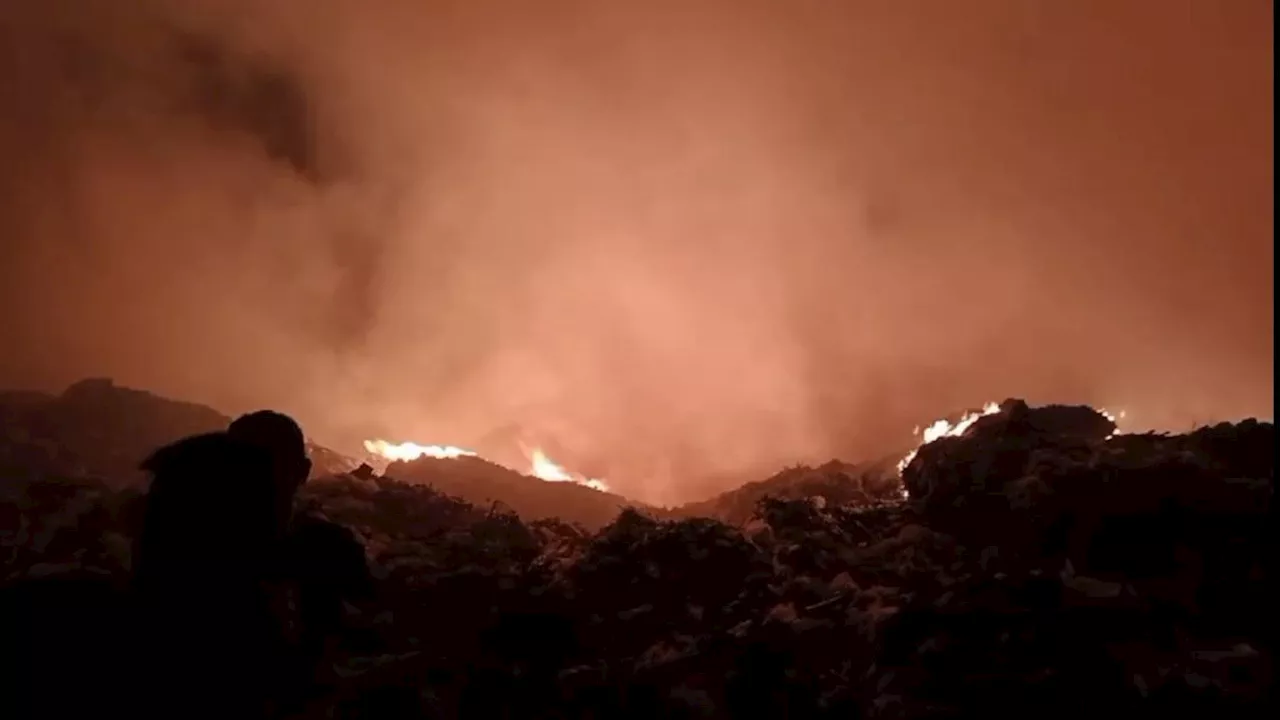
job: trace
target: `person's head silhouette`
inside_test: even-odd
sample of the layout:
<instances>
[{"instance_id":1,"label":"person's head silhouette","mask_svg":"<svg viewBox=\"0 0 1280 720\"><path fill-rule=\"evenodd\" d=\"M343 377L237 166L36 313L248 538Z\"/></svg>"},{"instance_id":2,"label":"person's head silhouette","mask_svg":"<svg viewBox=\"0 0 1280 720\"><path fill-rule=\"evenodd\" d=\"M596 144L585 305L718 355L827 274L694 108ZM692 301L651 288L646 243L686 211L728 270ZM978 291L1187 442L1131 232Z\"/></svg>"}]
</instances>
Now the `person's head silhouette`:
<instances>
[{"instance_id":1,"label":"person's head silhouette","mask_svg":"<svg viewBox=\"0 0 1280 720\"><path fill-rule=\"evenodd\" d=\"M135 574L141 587L173 587L209 581L220 582L239 575L261 555L261 545L278 532L278 509L270 458L266 452L231 438L228 433L218 432L188 437L156 450L141 466L153 476L145 501Z\"/></svg>"},{"instance_id":2,"label":"person's head silhouette","mask_svg":"<svg viewBox=\"0 0 1280 720\"><path fill-rule=\"evenodd\" d=\"M284 522L290 517L293 500L298 490L306 481L311 469L311 462L308 457L303 432L296 421L284 414L268 410L262 410L243 415L232 422L227 431L228 435L236 441L264 451L271 461L271 474L275 489L279 516Z\"/></svg>"}]
</instances>

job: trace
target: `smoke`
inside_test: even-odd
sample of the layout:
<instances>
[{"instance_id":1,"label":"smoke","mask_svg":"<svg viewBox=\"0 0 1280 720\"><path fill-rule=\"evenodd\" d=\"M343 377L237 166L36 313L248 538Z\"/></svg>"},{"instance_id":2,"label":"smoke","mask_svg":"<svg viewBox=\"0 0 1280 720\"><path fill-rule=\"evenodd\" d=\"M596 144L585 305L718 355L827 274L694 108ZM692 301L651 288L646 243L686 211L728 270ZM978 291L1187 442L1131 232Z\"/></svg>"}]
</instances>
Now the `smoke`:
<instances>
[{"instance_id":1,"label":"smoke","mask_svg":"<svg viewBox=\"0 0 1280 720\"><path fill-rule=\"evenodd\" d=\"M1267 1L1166 5L1141 1L1052 4L994 0L967 3L681 2L424 2L321 0L306 4L236 0L14 0L0 19L0 302L0 378L8 385L55 387L94 374L235 411L270 405L297 415L317 439L352 451L365 436L471 446L499 458L521 441L547 446L558 460L633 496L662 503L694 499L790 462L873 455L901 446L910 427L956 409L1012 395L1126 408L1133 422L1164 427L1272 411L1272 9Z\"/></svg>"}]
</instances>

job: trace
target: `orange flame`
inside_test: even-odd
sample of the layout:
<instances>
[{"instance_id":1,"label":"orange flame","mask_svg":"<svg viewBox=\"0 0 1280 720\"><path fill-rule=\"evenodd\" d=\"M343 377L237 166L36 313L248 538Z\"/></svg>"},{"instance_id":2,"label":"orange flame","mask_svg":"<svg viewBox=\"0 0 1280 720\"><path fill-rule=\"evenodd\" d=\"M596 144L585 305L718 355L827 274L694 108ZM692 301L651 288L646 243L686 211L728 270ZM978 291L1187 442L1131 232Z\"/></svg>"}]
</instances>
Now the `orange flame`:
<instances>
[{"instance_id":1,"label":"orange flame","mask_svg":"<svg viewBox=\"0 0 1280 720\"><path fill-rule=\"evenodd\" d=\"M410 442L394 443L381 439L365 440L363 446L370 454L389 461L412 461L424 457L439 459L453 459L463 457L479 457L478 453L460 447L436 445L420 445ZM591 478L569 471L549 458L540 448L524 451L531 467L527 472L531 476L547 482L571 482L603 492L610 492L609 486L602 480Z\"/></svg>"},{"instance_id":2,"label":"orange flame","mask_svg":"<svg viewBox=\"0 0 1280 720\"><path fill-rule=\"evenodd\" d=\"M898 463L898 473L902 473L918 453L920 448L943 437L957 437L962 435L975 423L981 418L1000 412L1000 405L995 402L988 402L981 411L966 414L960 420L953 424L945 419L939 419L921 432L919 428L915 429L915 434L921 436L921 442Z\"/></svg>"},{"instance_id":3,"label":"orange flame","mask_svg":"<svg viewBox=\"0 0 1280 720\"><path fill-rule=\"evenodd\" d=\"M898 473L902 473L918 453L920 448L943 437L957 437L962 435L979 419L1000 412L1000 405L995 402L988 402L980 412L968 413L954 424L944 419L939 419L923 430L923 435L918 427L914 433L921 436L921 442L898 463ZM1122 433L1118 426L1127 414L1122 410L1117 414L1113 414L1104 408L1097 411L1118 427L1109 437L1113 437Z\"/></svg>"},{"instance_id":4,"label":"orange flame","mask_svg":"<svg viewBox=\"0 0 1280 720\"><path fill-rule=\"evenodd\" d=\"M606 483L598 479L587 478L576 473L569 472L565 468L551 460L541 449L535 448L529 454L529 460L531 465L530 474L535 477L548 482L573 482L603 492L608 492L609 488Z\"/></svg>"},{"instance_id":5,"label":"orange flame","mask_svg":"<svg viewBox=\"0 0 1280 720\"><path fill-rule=\"evenodd\" d=\"M412 461L422 457L427 457L441 459L450 459L468 456L477 456L475 452L454 446L420 445L411 442L393 443L380 439L364 441L363 445L366 451L373 454L391 461Z\"/></svg>"}]
</instances>

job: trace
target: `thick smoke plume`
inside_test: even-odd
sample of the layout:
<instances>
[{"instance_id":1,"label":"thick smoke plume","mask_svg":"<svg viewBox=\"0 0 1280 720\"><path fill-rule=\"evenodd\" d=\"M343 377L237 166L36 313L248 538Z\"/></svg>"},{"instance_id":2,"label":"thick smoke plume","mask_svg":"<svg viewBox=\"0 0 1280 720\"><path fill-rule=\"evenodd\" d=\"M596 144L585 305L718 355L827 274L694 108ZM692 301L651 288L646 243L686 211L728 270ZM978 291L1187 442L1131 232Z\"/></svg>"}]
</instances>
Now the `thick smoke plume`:
<instances>
[{"instance_id":1,"label":"thick smoke plume","mask_svg":"<svg viewBox=\"0 0 1280 720\"><path fill-rule=\"evenodd\" d=\"M865 455L903 444L911 426L945 412L1012 395L1127 408L1132 423L1169 427L1272 411L1272 4L1268 2L830 2L466 2L195 0L11 0L0 15L0 287L3 384L53 388L89 373L236 411L269 404L297 414L317 438L350 450L370 436L477 447L499 457L522 440L546 445L563 461L633 496L663 503L697 498L779 463Z\"/></svg>"}]
</instances>

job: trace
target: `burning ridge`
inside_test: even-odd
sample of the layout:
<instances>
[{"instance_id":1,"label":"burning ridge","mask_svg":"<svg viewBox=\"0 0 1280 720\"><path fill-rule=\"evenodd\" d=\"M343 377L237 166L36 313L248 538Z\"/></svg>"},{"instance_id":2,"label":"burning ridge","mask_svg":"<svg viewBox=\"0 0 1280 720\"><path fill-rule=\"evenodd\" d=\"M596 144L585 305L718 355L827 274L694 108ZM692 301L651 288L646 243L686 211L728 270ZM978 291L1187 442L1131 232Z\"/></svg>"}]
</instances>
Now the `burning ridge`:
<instances>
[{"instance_id":1,"label":"burning ridge","mask_svg":"<svg viewBox=\"0 0 1280 720\"><path fill-rule=\"evenodd\" d=\"M480 457L478 452L450 445L421 445L411 442L394 443L381 439L365 440L363 444L371 462L385 467L390 462L409 462L423 458L443 460L470 457ZM540 448L522 448L529 465L527 475L546 482L570 482L602 492L610 492L608 485L602 480L590 478L568 470L554 461Z\"/></svg>"}]
</instances>

